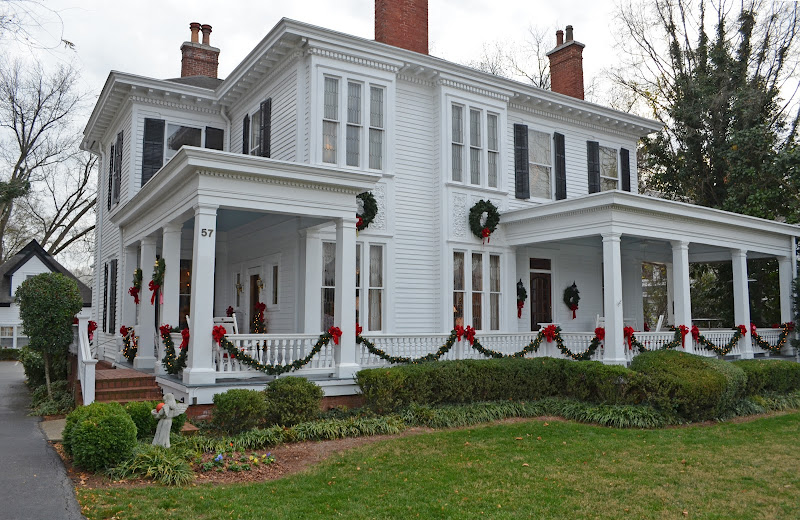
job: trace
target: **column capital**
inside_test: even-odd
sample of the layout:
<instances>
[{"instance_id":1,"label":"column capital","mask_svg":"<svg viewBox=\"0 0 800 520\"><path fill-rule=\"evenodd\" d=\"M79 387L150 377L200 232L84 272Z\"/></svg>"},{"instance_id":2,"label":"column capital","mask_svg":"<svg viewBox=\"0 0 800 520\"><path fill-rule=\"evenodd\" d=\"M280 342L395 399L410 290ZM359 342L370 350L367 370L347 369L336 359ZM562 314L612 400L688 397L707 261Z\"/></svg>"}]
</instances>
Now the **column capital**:
<instances>
[{"instance_id":1,"label":"column capital","mask_svg":"<svg viewBox=\"0 0 800 520\"><path fill-rule=\"evenodd\" d=\"M164 225L162 229L162 230L164 234L171 233L180 233L182 229L182 224L172 222L174 223L169 223Z\"/></svg>"},{"instance_id":2,"label":"column capital","mask_svg":"<svg viewBox=\"0 0 800 520\"><path fill-rule=\"evenodd\" d=\"M603 242L618 241L622 240L621 239L622 233L618 232L607 232L601 234Z\"/></svg>"},{"instance_id":3,"label":"column capital","mask_svg":"<svg viewBox=\"0 0 800 520\"><path fill-rule=\"evenodd\" d=\"M355 214L351 217L341 217L336 219L337 226L338 225L340 224L346 227L349 226L355 227L357 221L357 217Z\"/></svg>"},{"instance_id":4,"label":"column capital","mask_svg":"<svg viewBox=\"0 0 800 520\"><path fill-rule=\"evenodd\" d=\"M148 236L142 237L140 240L140 245L143 246L155 246L157 242L157 238L151 235L150 235Z\"/></svg>"},{"instance_id":5,"label":"column capital","mask_svg":"<svg viewBox=\"0 0 800 520\"><path fill-rule=\"evenodd\" d=\"M747 253L748 251L744 249L731 249L731 256L734 257L745 257L746 259Z\"/></svg>"},{"instance_id":6,"label":"column capital","mask_svg":"<svg viewBox=\"0 0 800 520\"><path fill-rule=\"evenodd\" d=\"M219 205L201 202L193 205L194 214L197 215L203 214L206 215L216 215Z\"/></svg>"},{"instance_id":7,"label":"column capital","mask_svg":"<svg viewBox=\"0 0 800 520\"><path fill-rule=\"evenodd\" d=\"M671 242L670 240L671 247L674 249L688 249L690 242L688 241L676 240L672 240Z\"/></svg>"}]
</instances>

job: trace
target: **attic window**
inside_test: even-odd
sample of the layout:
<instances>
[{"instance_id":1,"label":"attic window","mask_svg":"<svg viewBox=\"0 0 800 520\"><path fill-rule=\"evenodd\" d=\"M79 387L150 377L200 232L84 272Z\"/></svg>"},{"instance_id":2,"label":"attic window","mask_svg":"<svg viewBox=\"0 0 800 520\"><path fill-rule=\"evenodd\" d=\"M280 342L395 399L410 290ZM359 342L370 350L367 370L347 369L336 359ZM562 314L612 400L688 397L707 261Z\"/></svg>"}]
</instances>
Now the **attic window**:
<instances>
[{"instance_id":1,"label":"attic window","mask_svg":"<svg viewBox=\"0 0 800 520\"><path fill-rule=\"evenodd\" d=\"M190 127L173 124L167 124L167 130L166 149L165 158L168 160L173 157L183 145L201 147L202 132L201 128Z\"/></svg>"}]
</instances>

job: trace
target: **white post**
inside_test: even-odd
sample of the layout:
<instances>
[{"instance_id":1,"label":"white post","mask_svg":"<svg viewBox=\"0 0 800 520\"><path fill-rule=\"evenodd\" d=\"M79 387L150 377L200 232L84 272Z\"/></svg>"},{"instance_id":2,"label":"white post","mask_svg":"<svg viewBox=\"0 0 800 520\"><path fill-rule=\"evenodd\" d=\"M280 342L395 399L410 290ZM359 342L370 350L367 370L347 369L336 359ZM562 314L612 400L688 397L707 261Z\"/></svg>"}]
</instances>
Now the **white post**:
<instances>
[{"instance_id":1,"label":"white post","mask_svg":"<svg viewBox=\"0 0 800 520\"><path fill-rule=\"evenodd\" d=\"M793 289L793 263L791 257L778 257L779 268L781 324L793 321L792 303ZM787 343L782 352L783 354L791 355L791 342L787 340Z\"/></svg>"},{"instance_id":2,"label":"white post","mask_svg":"<svg viewBox=\"0 0 800 520\"><path fill-rule=\"evenodd\" d=\"M624 348L626 348L624 335L621 254L621 233L602 233L603 246L604 309L605 321L604 362L608 364L626 364Z\"/></svg>"},{"instance_id":3,"label":"white post","mask_svg":"<svg viewBox=\"0 0 800 520\"><path fill-rule=\"evenodd\" d=\"M161 324L168 324L173 327L178 326L179 319L180 267L181 229L181 224L170 223L163 227L162 250L162 256L165 262L165 269L163 293L163 304L161 314Z\"/></svg>"},{"instance_id":4,"label":"white post","mask_svg":"<svg viewBox=\"0 0 800 520\"><path fill-rule=\"evenodd\" d=\"M673 286L674 274L672 262L671 263L666 264L666 276L667 298L667 311L664 325L675 323L674 318L674 291Z\"/></svg>"},{"instance_id":5,"label":"white post","mask_svg":"<svg viewBox=\"0 0 800 520\"><path fill-rule=\"evenodd\" d=\"M692 324L689 261L688 256L689 242L685 241L671 241L672 251L673 280L674 310L674 324L677 328L682 325L691 328ZM685 340L685 350L689 352L693 352L693 344L690 336L688 334Z\"/></svg>"},{"instance_id":6,"label":"white post","mask_svg":"<svg viewBox=\"0 0 800 520\"><path fill-rule=\"evenodd\" d=\"M156 335L155 318L155 305L150 303L150 293L147 289L148 283L152 276L152 272L156 259L156 241L154 237L147 236L140 241L141 258L143 274L143 287L140 308L140 319L135 332L139 339L137 355L134 361L134 368L151 369L155 367L155 360L154 351Z\"/></svg>"},{"instance_id":7,"label":"white post","mask_svg":"<svg viewBox=\"0 0 800 520\"><path fill-rule=\"evenodd\" d=\"M307 232L305 243L305 264L303 332L307 334L319 333L321 329L321 300L322 278L322 240L316 232Z\"/></svg>"},{"instance_id":8,"label":"white post","mask_svg":"<svg viewBox=\"0 0 800 520\"><path fill-rule=\"evenodd\" d=\"M336 261L335 274L336 280L334 322L342 331L339 347L334 347L337 374L338 378L352 378L360 367L356 362L355 323L355 270L356 236L356 221L355 217L336 219Z\"/></svg>"},{"instance_id":9,"label":"white post","mask_svg":"<svg viewBox=\"0 0 800 520\"><path fill-rule=\"evenodd\" d=\"M137 314L137 306L132 296L128 295L128 288L133 286L134 271L138 268L138 252L136 247L126 247L124 250L124 265L122 269L123 277L121 285L122 319L122 324L128 327L136 326ZM147 294L147 285L144 281L144 269L143 271L143 278L142 289L139 294L141 305L143 304Z\"/></svg>"},{"instance_id":10,"label":"white post","mask_svg":"<svg viewBox=\"0 0 800 520\"><path fill-rule=\"evenodd\" d=\"M752 339L750 335L750 324L751 320L750 315L747 257L747 251L743 250L735 249L731 251L733 276L734 310L735 326L744 325L748 331L739 341L741 356L744 360L753 358Z\"/></svg>"},{"instance_id":11,"label":"white post","mask_svg":"<svg viewBox=\"0 0 800 520\"><path fill-rule=\"evenodd\" d=\"M212 342L214 287L217 206L202 204L195 205L193 248L193 258L190 306L190 341L186 367L183 372L183 383L188 384L206 384L215 382L215 370L213 364L213 347Z\"/></svg>"}]
</instances>

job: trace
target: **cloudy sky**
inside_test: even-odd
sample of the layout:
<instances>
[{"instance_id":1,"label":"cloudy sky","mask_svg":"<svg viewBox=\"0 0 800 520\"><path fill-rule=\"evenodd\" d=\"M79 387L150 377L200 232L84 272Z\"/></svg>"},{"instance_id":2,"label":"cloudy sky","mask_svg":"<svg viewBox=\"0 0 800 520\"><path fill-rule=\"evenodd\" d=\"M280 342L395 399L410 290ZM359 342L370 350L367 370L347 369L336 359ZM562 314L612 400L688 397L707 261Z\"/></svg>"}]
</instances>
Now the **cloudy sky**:
<instances>
[{"instance_id":1,"label":"cloudy sky","mask_svg":"<svg viewBox=\"0 0 800 520\"><path fill-rule=\"evenodd\" d=\"M180 73L180 44L189 39L189 22L212 24L211 44L220 48L220 77L225 77L281 18L285 17L370 39L374 37L374 0L339 0L335 2L319 0L292 1L194 0L188 2L171 0L144 0L128 3L106 0L46 0L46 4L53 12L39 17L46 32L36 33L42 43L55 45L63 24L63 38L75 44L74 52L46 51L47 60L75 60L82 70L82 84L87 92L98 94L110 70L118 70L156 78L177 77ZM551 2L527 0L429 0L429 33L431 54L456 62L467 62L479 56L484 43L498 41L523 41L530 26L546 29L548 36L547 47L555 46L555 30L570 24L575 27L575 39L585 44L584 62L587 79L615 61L612 19L613 3L607 1L589 2L574 0ZM31 52L24 49L14 49L18 52Z\"/></svg>"}]
</instances>

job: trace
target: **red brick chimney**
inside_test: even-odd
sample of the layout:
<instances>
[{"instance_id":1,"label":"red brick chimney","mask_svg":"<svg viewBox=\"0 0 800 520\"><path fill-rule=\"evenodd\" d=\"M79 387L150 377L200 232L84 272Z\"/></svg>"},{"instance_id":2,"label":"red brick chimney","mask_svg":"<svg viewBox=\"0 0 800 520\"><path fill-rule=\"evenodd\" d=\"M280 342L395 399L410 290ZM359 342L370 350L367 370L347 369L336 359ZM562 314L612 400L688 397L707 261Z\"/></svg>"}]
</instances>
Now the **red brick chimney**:
<instances>
[{"instance_id":1,"label":"red brick chimney","mask_svg":"<svg viewBox=\"0 0 800 520\"><path fill-rule=\"evenodd\" d=\"M196 22L190 23L191 41L182 43L181 50L182 56L181 77L196 76L205 76L213 78L217 78L218 70L218 60L220 49L210 46L210 34L212 30L212 26L206 24L202 25ZM202 30L202 43L199 42L199 34Z\"/></svg>"},{"instance_id":2,"label":"red brick chimney","mask_svg":"<svg viewBox=\"0 0 800 520\"><path fill-rule=\"evenodd\" d=\"M428 0L375 0L375 40L380 42L424 54L428 54Z\"/></svg>"},{"instance_id":3,"label":"red brick chimney","mask_svg":"<svg viewBox=\"0 0 800 520\"><path fill-rule=\"evenodd\" d=\"M559 29L556 34L557 42L556 47L547 53L550 61L551 90L560 93L580 99L584 99L584 88L582 62L582 51L585 45L573 40L573 27L569 24L566 28L566 41L564 41L564 33Z\"/></svg>"}]
</instances>

